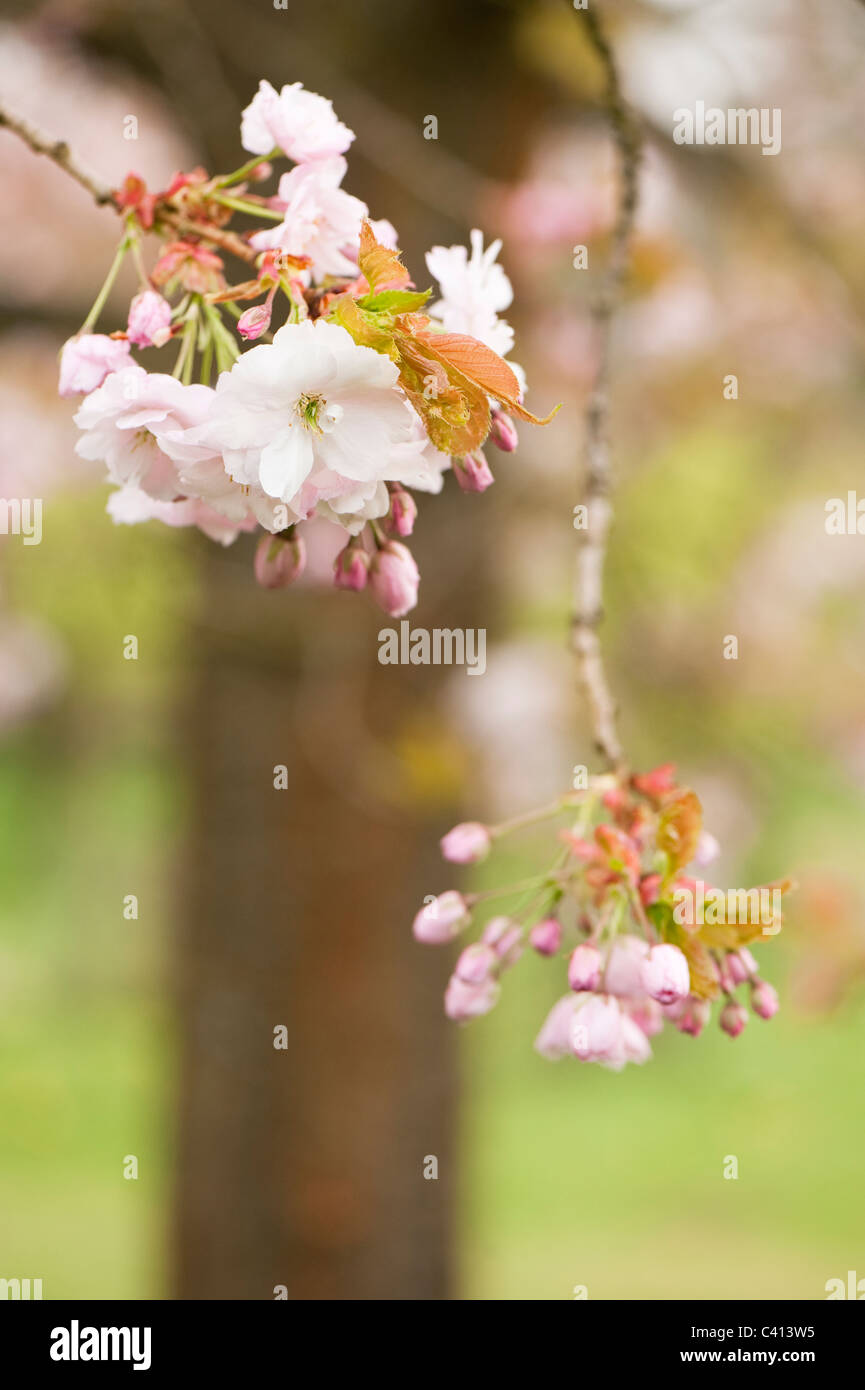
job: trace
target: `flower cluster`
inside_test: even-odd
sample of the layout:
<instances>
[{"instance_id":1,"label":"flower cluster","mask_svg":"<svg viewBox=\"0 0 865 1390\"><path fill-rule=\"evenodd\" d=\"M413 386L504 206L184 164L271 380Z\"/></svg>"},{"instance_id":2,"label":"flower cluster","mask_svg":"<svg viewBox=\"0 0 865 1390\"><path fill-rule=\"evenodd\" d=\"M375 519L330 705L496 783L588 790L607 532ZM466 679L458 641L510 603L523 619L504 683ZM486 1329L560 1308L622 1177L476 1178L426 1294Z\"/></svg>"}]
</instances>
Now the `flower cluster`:
<instances>
[{"instance_id":1,"label":"flower cluster","mask_svg":"<svg viewBox=\"0 0 865 1390\"><path fill-rule=\"evenodd\" d=\"M521 370L503 360L513 345L513 331L499 315L512 303L511 284L498 262L499 241L484 249L481 232L472 232L471 247L433 247L426 262L441 296L430 306L431 290L417 292L400 257L392 224L370 220L367 206L342 188L353 132L338 120L330 102L296 83L277 90L264 81L242 116L241 142L253 157L229 175L211 177L202 168L176 175L167 189L155 194L133 173L113 196L126 228L108 277L81 331L63 347L59 393L86 396L75 418L83 434L76 448L83 457L104 463L117 490L107 504L114 521L127 524L154 518L173 526L195 526L225 545L243 531L264 528L255 563L255 575L264 587L281 587L300 575L304 565L303 523L317 516L343 529L347 540L334 565L336 587L370 591L386 612L399 617L416 603L419 574L406 544L417 513L412 491L438 492L450 467L463 491L482 492L494 479L481 446L488 440L508 453L517 447L516 419L543 424L522 405L525 384ZM123 330L93 332L125 256L132 255L140 283ZM177 351L169 372L147 370L133 358L132 349L170 350ZM140 248L145 232L162 238L161 254L148 274ZM294 162L271 195L259 191L283 156ZM246 264L246 278L232 285L225 274L227 256ZM265 225L239 231L232 224L239 215Z\"/></svg>"},{"instance_id":2,"label":"flower cluster","mask_svg":"<svg viewBox=\"0 0 865 1390\"><path fill-rule=\"evenodd\" d=\"M677 786L672 765L664 765L644 775L595 777L549 806L495 827L472 822L456 826L441 842L443 856L453 864L476 864L486 857L496 839L527 826L546 821L554 830L555 855L548 869L525 881L465 895L452 889L428 901L414 919L413 934L420 943L448 943L471 925L477 909L490 898L516 899L514 911L488 919L478 940L462 949L447 988L444 1007L449 1018L463 1022L490 1012L499 998L502 974L517 963L527 946L541 956L562 960L568 991L553 1005L534 1044L542 1055L555 1060L568 1055L619 1070L628 1062L642 1063L652 1055L649 1040L667 1024L696 1038L709 1020L712 1000L721 999L719 1025L731 1038L740 1035L749 1015L735 991L745 985L752 1012L766 1020L778 1010L777 992L760 975L748 943L780 930L779 896L793 885L786 881L740 895L746 907L732 919L720 912L686 910L683 904L710 901L713 889L688 876L689 865L704 866L718 854L717 842L702 829L702 811L695 793ZM773 910L768 920L761 905L771 895Z\"/></svg>"}]
</instances>

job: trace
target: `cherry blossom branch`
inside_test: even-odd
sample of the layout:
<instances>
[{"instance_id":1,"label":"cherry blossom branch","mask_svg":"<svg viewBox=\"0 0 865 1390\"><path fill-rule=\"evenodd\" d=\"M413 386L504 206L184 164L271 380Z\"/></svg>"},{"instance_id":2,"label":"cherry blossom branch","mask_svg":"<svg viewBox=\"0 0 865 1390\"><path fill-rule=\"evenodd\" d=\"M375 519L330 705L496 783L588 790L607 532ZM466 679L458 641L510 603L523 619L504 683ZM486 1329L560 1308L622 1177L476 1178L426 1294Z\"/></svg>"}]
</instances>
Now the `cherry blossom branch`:
<instances>
[{"instance_id":1,"label":"cherry blossom branch","mask_svg":"<svg viewBox=\"0 0 865 1390\"><path fill-rule=\"evenodd\" d=\"M113 202L112 190L84 170L73 157L66 141L49 139L25 121L15 116L0 106L0 127L5 127L18 136L33 152L47 157L82 186L91 196L99 207Z\"/></svg>"},{"instance_id":2,"label":"cherry blossom branch","mask_svg":"<svg viewBox=\"0 0 865 1390\"><path fill-rule=\"evenodd\" d=\"M614 133L619 156L619 196L608 265L592 311L598 349L597 368L586 411L586 475L582 503L585 507L586 529L579 530L573 594L572 647L577 659L579 677L587 700L595 744L611 768L619 772L626 762L616 726L616 704L607 679L598 632L603 616L603 576L608 532L612 517L609 429L609 368L611 329L625 279L637 201L641 141L639 127L623 96L615 57L594 10L578 11L586 27L590 42L603 67L606 81L605 105Z\"/></svg>"},{"instance_id":3,"label":"cherry blossom branch","mask_svg":"<svg viewBox=\"0 0 865 1390\"><path fill-rule=\"evenodd\" d=\"M34 153L44 155L85 188L98 206L112 205L116 207L113 190L85 171L73 156L67 143L61 140L52 140L25 121L13 115L0 106L0 128L5 127L18 136ZM209 225L205 226L162 207L159 212L159 221L172 229L180 236L194 236L206 240L249 264L256 264L257 253L235 233Z\"/></svg>"}]
</instances>

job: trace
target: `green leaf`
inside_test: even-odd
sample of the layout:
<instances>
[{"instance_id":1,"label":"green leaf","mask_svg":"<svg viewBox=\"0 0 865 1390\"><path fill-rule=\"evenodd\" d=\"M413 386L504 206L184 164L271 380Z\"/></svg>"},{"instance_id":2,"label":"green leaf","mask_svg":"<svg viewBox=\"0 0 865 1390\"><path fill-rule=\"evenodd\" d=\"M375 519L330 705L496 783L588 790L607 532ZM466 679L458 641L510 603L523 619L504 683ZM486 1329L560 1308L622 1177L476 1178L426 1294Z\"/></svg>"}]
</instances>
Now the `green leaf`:
<instances>
[{"instance_id":1,"label":"green leaf","mask_svg":"<svg viewBox=\"0 0 865 1390\"><path fill-rule=\"evenodd\" d=\"M367 311L395 313L413 312L422 308L432 294L432 289L421 292L402 290L384 290L374 294L366 295L357 301L361 308Z\"/></svg>"},{"instance_id":2,"label":"green leaf","mask_svg":"<svg viewBox=\"0 0 865 1390\"><path fill-rule=\"evenodd\" d=\"M398 361L398 354L390 321L385 317L365 309L348 294L342 294L332 301L326 319L344 328L358 345L368 347L393 359Z\"/></svg>"}]
</instances>

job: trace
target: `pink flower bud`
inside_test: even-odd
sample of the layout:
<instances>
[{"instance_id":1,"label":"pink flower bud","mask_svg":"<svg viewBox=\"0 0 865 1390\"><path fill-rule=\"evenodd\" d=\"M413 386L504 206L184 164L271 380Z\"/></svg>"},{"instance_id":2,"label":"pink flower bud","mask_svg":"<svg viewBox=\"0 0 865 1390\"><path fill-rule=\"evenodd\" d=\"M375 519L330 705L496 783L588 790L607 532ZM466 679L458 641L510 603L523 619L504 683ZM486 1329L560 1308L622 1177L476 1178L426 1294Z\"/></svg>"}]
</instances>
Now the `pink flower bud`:
<instances>
[{"instance_id":1,"label":"pink flower bud","mask_svg":"<svg viewBox=\"0 0 865 1390\"><path fill-rule=\"evenodd\" d=\"M451 940L468 925L471 919L467 904L462 895L455 890L448 890L424 906L415 916L412 929L415 939L426 944L442 944Z\"/></svg>"},{"instance_id":2,"label":"pink flower bud","mask_svg":"<svg viewBox=\"0 0 865 1390\"><path fill-rule=\"evenodd\" d=\"M248 171L247 176L252 182L262 182L268 179L271 175L273 171L273 165L269 162L264 160Z\"/></svg>"},{"instance_id":3,"label":"pink flower bud","mask_svg":"<svg viewBox=\"0 0 865 1390\"><path fill-rule=\"evenodd\" d=\"M614 1065L622 1065L626 1059L623 1034L623 1018L617 999L607 995L588 994L572 1017L570 1033L571 1048L575 1056L582 1061L596 1061Z\"/></svg>"},{"instance_id":4,"label":"pink flower bud","mask_svg":"<svg viewBox=\"0 0 865 1390\"><path fill-rule=\"evenodd\" d=\"M266 533L261 539L257 548L254 563L254 571L257 582L262 588L273 589L284 587L292 583L304 570L306 557L304 543L301 537L294 535L288 537Z\"/></svg>"},{"instance_id":5,"label":"pink flower bud","mask_svg":"<svg viewBox=\"0 0 865 1390\"><path fill-rule=\"evenodd\" d=\"M647 1037L651 1037L662 1031L664 1024L664 1015L660 1005L656 1001L646 998L624 1002L622 1008Z\"/></svg>"},{"instance_id":6,"label":"pink flower bud","mask_svg":"<svg viewBox=\"0 0 865 1390\"><path fill-rule=\"evenodd\" d=\"M624 1049L625 1060L639 1064L643 1063L651 1058L652 1054L648 1039L648 1034L633 1018L623 1011L622 1016L622 1038Z\"/></svg>"},{"instance_id":7,"label":"pink flower bud","mask_svg":"<svg viewBox=\"0 0 865 1390\"><path fill-rule=\"evenodd\" d=\"M588 943L582 943L576 947L570 958L568 969L568 982L571 989L578 992L592 992L598 990L601 980L601 973L603 962L600 951L594 946Z\"/></svg>"},{"instance_id":8,"label":"pink flower bud","mask_svg":"<svg viewBox=\"0 0 865 1390\"><path fill-rule=\"evenodd\" d=\"M495 947L512 931L515 924L510 917L502 915L490 919L483 930L481 938L483 942Z\"/></svg>"},{"instance_id":9,"label":"pink flower bud","mask_svg":"<svg viewBox=\"0 0 865 1390\"><path fill-rule=\"evenodd\" d=\"M401 617L416 605L420 575L411 552L398 541L389 541L373 556L369 573L370 588L376 601L382 609L392 617Z\"/></svg>"},{"instance_id":10,"label":"pink flower bud","mask_svg":"<svg viewBox=\"0 0 865 1390\"><path fill-rule=\"evenodd\" d=\"M334 562L334 584L336 588L357 591L363 590L367 585L371 560L370 556L359 543L352 541L338 554Z\"/></svg>"},{"instance_id":11,"label":"pink flower bud","mask_svg":"<svg viewBox=\"0 0 865 1390\"><path fill-rule=\"evenodd\" d=\"M721 1011L719 1019L720 1025L723 1031L733 1038L738 1037L744 1029L748 1020L747 1010L735 1000L730 999L725 1005Z\"/></svg>"},{"instance_id":12,"label":"pink flower bud","mask_svg":"<svg viewBox=\"0 0 865 1390\"><path fill-rule=\"evenodd\" d=\"M271 320L271 301L269 297L265 303L251 307L242 313L237 323L237 330L246 341L254 341L260 337L268 330Z\"/></svg>"},{"instance_id":13,"label":"pink flower bud","mask_svg":"<svg viewBox=\"0 0 865 1390\"><path fill-rule=\"evenodd\" d=\"M171 337L171 306L163 296L152 290L147 290L133 297L129 311L127 329L128 340L138 347L161 346Z\"/></svg>"},{"instance_id":14,"label":"pink flower bud","mask_svg":"<svg viewBox=\"0 0 865 1390\"><path fill-rule=\"evenodd\" d=\"M508 414L493 408L491 421L490 438L493 444L504 452L512 452L518 447L518 434L513 421Z\"/></svg>"},{"instance_id":15,"label":"pink flower bud","mask_svg":"<svg viewBox=\"0 0 865 1390\"><path fill-rule=\"evenodd\" d=\"M487 829L482 823L469 822L459 824L440 840L440 846L443 857L449 862L461 864L478 863L487 856L491 845L491 839Z\"/></svg>"},{"instance_id":16,"label":"pink flower bud","mask_svg":"<svg viewBox=\"0 0 865 1390\"><path fill-rule=\"evenodd\" d=\"M537 953L543 956L553 956L559 951L562 939L562 926L557 918L550 917L541 920L532 927L529 936L529 943Z\"/></svg>"},{"instance_id":17,"label":"pink flower bud","mask_svg":"<svg viewBox=\"0 0 865 1390\"><path fill-rule=\"evenodd\" d=\"M739 951L727 953L725 961L732 983L737 986L743 983L757 972L757 963L748 948L740 948Z\"/></svg>"},{"instance_id":18,"label":"pink flower bud","mask_svg":"<svg viewBox=\"0 0 865 1390\"><path fill-rule=\"evenodd\" d=\"M391 493L390 511L383 524L385 529L389 535L404 538L412 534L417 514L417 506L414 499L408 491L400 487L394 487Z\"/></svg>"},{"instance_id":19,"label":"pink flower bud","mask_svg":"<svg viewBox=\"0 0 865 1390\"><path fill-rule=\"evenodd\" d=\"M475 493L480 493L484 491L495 481L485 456L478 450L463 457L453 457L453 469L459 486L464 492Z\"/></svg>"},{"instance_id":20,"label":"pink flower bud","mask_svg":"<svg viewBox=\"0 0 865 1390\"><path fill-rule=\"evenodd\" d=\"M495 1005L499 998L500 986L494 979L487 979L479 984L469 984L454 974L450 978L445 995L445 1013L452 1021L465 1022L488 1013Z\"/></svg>"},{"instance_id":21,"label":"pink flower bud","mask_svg":"<svg viewBox=\"0 0 865 1390\"><path fill-rule=\"evenodd\" d=\"M493 974L499 963L497 954L492 947L481 942L476 942L464 949L456 963L454 974L462 981L469 984L480 984Z\"/></svg>"},{"instance_id":22,"label":"pink flower bud","mask_svg":"<svg viewBox=\"0 0 865 1390\"><path fill-rule=\"evenodd\" d=\"M616 940L609 954L604 974L604 988L607 993L622 997L637 997L645 994L641 976L641 968L649 950L648 945L642 938L626 935Z\"/></svg>"},{"instance_id":23,"label":"pink flower bud","mask_svg":"<svg viewBox=\"0 0 865 1390\"><path fill-rule=\"evenodd\" d=\"M131 364L130 346L127 340L115 340L104 334L86 334L68 340L63 347L60 366L59 393L63 398L83 394L88 394L98 388L109 374L119 371Z\"/></svg>"},{"instance_id":24,"label":"pink flower bud","mask_svg":"<svg viewBox=\"0 0 865 1390\"><path fill-rule=\"evenodd\" d=\"M673 1022L679 1031L695 1037L699 1036L709 1019L711 1011L709 1003L705 1000L690 996L685 999L680 999L670 1005L662 1006L664 1014Z\"/></svg>"},{"instance_id":25,"label":"pink flower bud","mask_svg":"<svg viewBox=\"0 0 865 1390\"><path fill-rule=\"evenodd\" d=\"M639 892L641 900L645 906L649 906L658 900L660 892L660 888L662 880L660 874L654 873L645 875L640 879L639 886Z\"/></svg>"},{"instance_id":26,"label":"pink flower bud","mask_svg":"<svg viewBox=\"0 0 865 1390\"><path fill-rule=\"evenodd\" d=\"M693 862L701 867L705 867L720 856L720 845L716 838L705 830L700 830Z\"/></svg>"},{"instance_id":27,"label":"pink flower bud","mask_svg":"<svg viewBox=\"0 0 865 1390\"><path fill-rule=\"evenodd\" d=\"M777 993L773 986L766 981L758 980L753 984L751 992L751 1005L754 1012L760 1017L765 1020L771 1019L779 1010L779 1002Z\"/></svg>"},{"instance_id":28,"label":"pink flower bud","mask_svg":"<svg viewBox=\"0 0 865 1390\"><path fill-rule=\"evenodd\" d=\"M558 1000L548 1014L535 1041L535 1049L543 1056L551 1060L558 1060L571 1052L571 1023L581 1001L572 993Z\"/></svg>"},{"instance_id":29,"label":"pink flower bud","mask_svg":"<svg viewBox=\"0 0 865 1390\"><path fill-rule=\"evenodd\" d=\"M690 975L687 959L679 948L670 944L652 946L641 968L641 983L646 994L661 1004L671 1004L687 996L690 990Z\"/></svg>"}]
</instances>

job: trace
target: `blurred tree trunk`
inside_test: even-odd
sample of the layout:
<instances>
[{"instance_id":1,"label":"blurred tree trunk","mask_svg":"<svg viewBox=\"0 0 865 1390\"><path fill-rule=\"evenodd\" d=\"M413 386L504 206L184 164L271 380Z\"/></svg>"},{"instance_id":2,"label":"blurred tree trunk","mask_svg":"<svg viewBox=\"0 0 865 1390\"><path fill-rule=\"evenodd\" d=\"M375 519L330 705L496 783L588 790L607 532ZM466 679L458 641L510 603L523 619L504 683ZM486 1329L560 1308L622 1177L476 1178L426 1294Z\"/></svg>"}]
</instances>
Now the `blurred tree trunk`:
<instances>
[{"instance_id":1,"label":"blurred tree trunk","mask_svg":"<svg viewBox=\"0 0 865 1390\"><path fill-rule=\"evenodd\" d=\"M440 1009L444 961L433 961L411 940L408 923L423 894L442 885L434 838L441 827L418 807L397 808L378 797L380 778L402 779L385 739L401 727L412 691L404 669L377 665L376 620L356 610L364 598L256 591L249 569L214 550L208 560L207 604L218 625L205 628L198 646L190 744L195 793L191 896L180 940L181 1018L184 1038L179 1209L179 1294L196 1298L269 1298L283 1284L290 1298L441 1299L449 1287L452 1177L452 1050ZM273 789L274 765L288 768L288 790ZM424 1158L438 1157L439 1179L424 1180ZM274 1048L274 1029L287 1029L287 1049Z\"/></svg>"},{"instance_id":2,"label":"blurred tree trunk","mask_svg":"<svg viewBox=\"0 0 865 1390\"><path fill-rule=\"evenodd\" d=\"M264 595L254 587L249 549L243 545L206 551L204 614L191 654L193 690L186 742L193 790L193 827L187 903L178 943L182 1061L175 1293L184 1298L271 1298L284 1285L289 1298L442 1299L452 1293L453 1046L440 1001L449 963L412 943L409 920L424 896L447 887L435 840L457 811L454 779L436 775L436 670L378 665L376 632L388 623L365 598L298 591ZM91 47L137 67L163 88L210 169L229 169L239 163L238 116L262 76L324 92L357 134L346 185L399 227L407 262L423 278L422 251L436 240L463 241L478 212L484 176L514 177L543 104L537 88L513 61L509 13L494 2L468 6L457 0L412 6L393 0L279 11L228 0L151 0L132 11L97 1L87 32ZM449 493L423 504L417 553L425 579L413 621L426 627L492 626L476 503ZM433 765L420 773L397 751L415 719L415 758ZM436 114L441 144L423 139L424 121ZM288 790L274 790L273 767L288 767ZM427 1155L438 1158L438 1180L422 1176ZM287 1029L287 1050L274 1049L274 1028Z\"/></svg>"}]
</instances>

